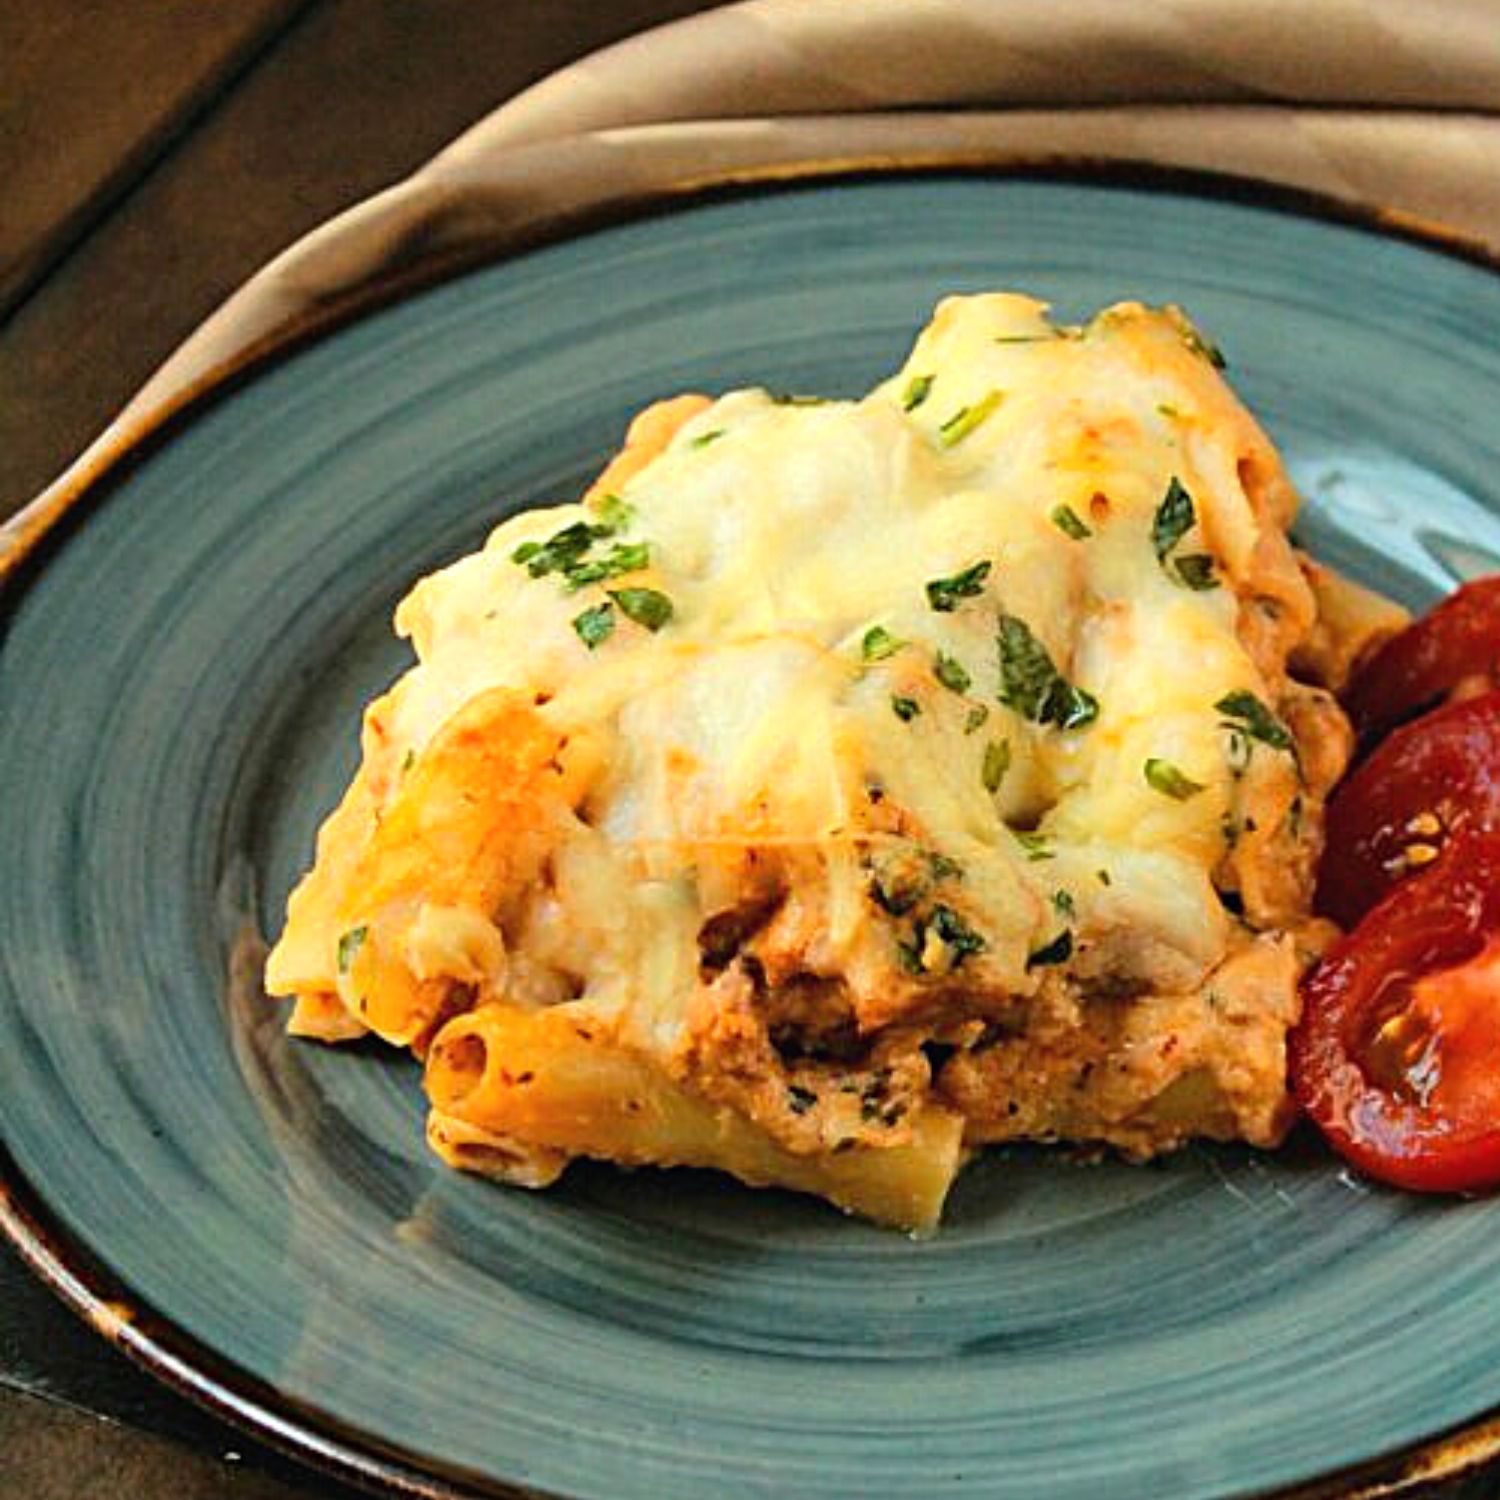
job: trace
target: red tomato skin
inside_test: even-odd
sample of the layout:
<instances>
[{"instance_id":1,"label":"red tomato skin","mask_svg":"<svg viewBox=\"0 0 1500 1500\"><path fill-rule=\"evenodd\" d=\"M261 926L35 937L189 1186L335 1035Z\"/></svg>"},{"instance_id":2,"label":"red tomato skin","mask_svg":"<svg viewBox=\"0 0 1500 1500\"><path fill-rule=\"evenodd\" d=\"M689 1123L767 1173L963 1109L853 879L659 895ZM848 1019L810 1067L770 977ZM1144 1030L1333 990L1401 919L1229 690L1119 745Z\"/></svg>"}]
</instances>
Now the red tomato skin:
<instances>
[{"instance_id":1,"label":"red tomato skin","mask_svg":"<svg viewBox=\"0 0 1500 1500\"><path fill-rule=\"evenodd\" d=\"M1465 1193L1500 1186L1500 1114L1491 1128L1469 1129L1370 1080L1353 1051L1357 1032L1369 1023L1390 986L1466 962L1483 948L1486 938L1500 935L1500 833L1468 833L1455 837L1436 866L1397 885L1354 931L1337 941L1302 981L1303 1016L1288 1038L1289 1078L1296 1100L1338 1152L1370 1176L1408 1190L1431 1193Z\"/></svg>"},{"instance_id":2,"label":"red tomato skin","mask_svg":"<svg viewBox=\"0 0 1500 1500\"><path fill-rule=\"evenodd\" d=\"M1357 669L1342 699L1362 743L1368 743L1441 699L1466 677L1492 675L1500 662L1500 576L1494 575L1466 583L1403 631L1385 642Z\"/></svg>"},{"instance_id":3,"label":"red tomato skin","mask_svg":"<svg viewBox=\"0 0 1500 1500\"><path fill-rule=\"evenodd\" d=\"M1500 695L1499 691L1447 705L1392 732L1339 786L1326 808L1325 847L1319 870L1317 909L1350 929L1396 884L1425 866L1406 862L1405 850L1414 845L1421 853L1442 848L1456 833L1500 830ZM1425 815L1437 818L1441 829L1411 826Z\"/></svg>"}]
</instances>

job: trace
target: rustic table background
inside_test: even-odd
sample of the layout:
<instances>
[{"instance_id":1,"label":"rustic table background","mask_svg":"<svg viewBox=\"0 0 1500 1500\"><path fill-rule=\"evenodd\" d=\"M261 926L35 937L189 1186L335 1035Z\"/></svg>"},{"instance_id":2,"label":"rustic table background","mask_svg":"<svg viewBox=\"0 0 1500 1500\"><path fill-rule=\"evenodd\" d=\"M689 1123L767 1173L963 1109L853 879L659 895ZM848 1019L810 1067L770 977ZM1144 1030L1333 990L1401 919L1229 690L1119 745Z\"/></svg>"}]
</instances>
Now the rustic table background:
<instances>
[{"instance_id":1,"label":"rustic table background","mask_svg":"<svg viewBox=\"0 0 1500 1500\"><path fill-rule=\"evenodd\" d=\"M0 519L30 498L89 441L168 352L241 281L304 230L402 176L507 97L574 57L652 24L708 8L718 0L211 0L0 0ZM0 1247L0 1493L16 1500L207 1500L275 1500L353 1494L261 1447L143 1377L36 1285L9 1251ZM1480 1481L1446 1493L1446 1500L1495 1500L1500 1483Z\"/></svg>"}]
</instances>

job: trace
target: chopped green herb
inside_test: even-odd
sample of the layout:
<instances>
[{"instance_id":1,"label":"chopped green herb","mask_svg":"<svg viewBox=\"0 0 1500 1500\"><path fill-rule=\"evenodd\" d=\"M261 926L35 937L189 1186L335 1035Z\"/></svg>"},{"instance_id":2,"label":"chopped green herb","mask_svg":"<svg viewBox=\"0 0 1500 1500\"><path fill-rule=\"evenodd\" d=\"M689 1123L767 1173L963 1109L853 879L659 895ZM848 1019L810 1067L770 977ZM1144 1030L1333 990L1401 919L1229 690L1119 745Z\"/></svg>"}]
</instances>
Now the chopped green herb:
<instances>
[{"instance_id":1,"label":"chopped green herb","mask_svg":"<svg viewBox=\"0 0 1500 1500\"><path fill-rule=\"evenodd\" d=\"M1047 650L1021 618L1002 613L998 628L1001 674L1000 701L1033 722L1071 729L1085 726L1098 716L1099 704L1092 694L1067 682L1057 670Z\"/></svg>"},{"instance_id":2,"label":"chopped green herb","mask_svg":"<svg viewBox=\"0 0 1500 1500\"><path fill-rule=\"evenodd\" d=\"M1166 557L1195 523L1195 512L1193 498L1177 477L1173 476L1154 516L1152 530L1152 543L1159 562L1165 563Z\"/></svg>"},{"instance_id":3,"label":"chopped green herb","mask_svg":"<svg viewBox=\"0 0 1500 1500\"><path fill-rule=\"evenodd\" d=\"M902 397L902 406L904 411L909 412L923 404L931 393L934 377L929 375L915 375L909 380Z\"/></svg>"},{"instance_id":4,"label":"chopped green herb","mask_svg":"<svg viewBox=\"0 0 1500 1500\"><path fill-rule=\"evenodd\" d=\"M799 1085L792 1084L788 1087L787 1097L788 1106L792 1113L799 1115L807 1113L817 1102L817 1096L815 1092Z\"/></svg>"},{"instance_id":5,"label":"chopped green herb","mask_svg":"<svg viewBox=\"0 0 1500 1500\"><path fill-rule=\"evenodd\" d=\"M930 607L937 612L952 612L956 610L961 599L979 595L992 569L991 560L982 559L953 575L928 581L925 588Z\"/></svg>"},{"instance_id":6,"label":"chopped green herb","mask_svg":"<svg viewBox=\"0 0 1500 1500\"><path fill-rule=\"evenodd\" d=\"M1174 764L1164 759L1153 757L1145 761L1143 767L1144 779L1153 790L1174 800L1185 801L1203 791L1204 785L1189 778Z\"/></svg>"},{"instance_id":7,"label":"chopped green herb","mask_svg":"<svg viewBox=\"0 0 1500 1500\"><path fill-rule=\"evenodd\" d=\"M1295 750L1294 740L1289 730L1260 699L1248 691L1240 690L1226 695L1214 704L1216 710L1230 720L1239 722L1225 727L1242 728L1245 734L1274 748L1291 752Z\"/></svg>"},{"instance_id":8,"label":"chopped green herb","mask_svg":"<svg viewBox=\"0 0 1500 1500\"><path fill-rule=\"evenodd\" d=\"M964 734L971 734L985 723L989 715L989 708L983 704L977 704L970 708L966 717L964 725Z\"/></svg>"},{"instance_id":9,"label":"chopped green herb","mask_svg":"<svg viewBox=\"0 0 1500 1500\"><path fill-rule=\"evenodd\" d=\"M814 395L808 395L778 391L767 391L768 395L773 404L787 406L816 406L828 404L828 398Z\"/></svg>"},{"instance_id":10,"label":"chopped green herb","mask_svg":"<svg viewBox=\"0 0 1500 1500\"><path fill-rule=\"evenodd\" d=\"M1178 408L1168 403L1159 403L1156 408L1157 412L1166 418L1174 420L1180 417L1180 413Z\"/></svg>"},{"instance_id":11,"label":"chopped green herb","mask_svg":"<svg viewBox=\"0 0 1500 1500\"><path fill-rule=\"evenodd\" d=\"M969 673L957 659L943 652L937 651L934 664L934 675L941 684L957 694L965 694L970 687L972 679Z\"/></svg>"},{"instance_id":12,"label":"chopped green herb","mask_svg":"<svg viewBox=\"0 0 1500 1500\"><path fill-rule=\"evenodd\" d=\"M615 543L604 557L584 560L571 565L563 571L569 592L575 592L589 584L641 570L648 566L650 550L648 542L633 543Z\"/></svg>"},{"instance_id":13,"label":"chopped green herb","mask_svg":"<svg viewBox=\"0 0 1500 1500\"><path fill-rule=\"evenodd\" d=\"M1213 558L1206 554L1189 554L1173 560L1173 568L1183 585L1194 591L1207 591L1216 589L1221 585L1213 570Z\"/></svg>"},{"instance_id":14,"label":"chopped green herb","mask_svg":"<svg viewBox=\"0 0 1500 1500\"><path fill-rule=\"evenodd\" d=\"M955 446L980 426L999 406L1005 397L1002 391L992 390L977 402L961 407L940 425L938 432L940 444L947 449Z\"/></svg>"},{"instance_id":15,"label":"chopped green herb","mask_svg":"<svg viewBox=\"0 0 1500 1500\"><path fill-rule=\"evenodd\" d=\"M1057 528L1072 539L1081 541L1092 536L1092 531L1084 522L1073 508L1066 504L1060 504L1051 512L1050 519Z\"/></svg>"},{"instance_id":16,"label":"chopped green herb","mask_svg":"<svg viewBox=\"0 0 1500 1500\"><path fill-rule=\"evenodd\" d=\"M1057 341L1063 336L1055 331L1043 334L1009 335L995 336L993 342L1000 345L1026 344Z\"/></svg>"},{"instance_id":17,"label":"chopped green herb","mask_svg":"<svg viewBox=\"0 0 1500 1500\"><path fill-rule=\"evenodd\" d=\"M613 527L578 521L557 532L544 543L526 542L517 547L511 554L511 561L526 566L531 577L538 578L553 572L566 570L579 562L595 541L613 535Z\"/></svg>"},{"instance_id":18,"label":"chopped green herb","mask_svg":"<svg viewBox=\"0 0 1500 1500\"><path fill-rule=\"evenodd\" d=\"M1106 888L1112 886L1112 879L1108 871L1102 868L1095 871L1095 876L1099 883Z\"/></svg>"},{"instance_id":19,"label":"chopped green herb","mask_svg":"<svg viewBox=\"0 0 1500 1500\"><path fill-rule=\"evenodd\" d=\"M927 892L927 883L912 871L909 863L897 858L882 862L871 874L870 893L876 904L893 916L902 916L912 909Z\"/></svg>"},{"instance_id":20,"label":"chopped green herb","mask_svg":"<svg viewBox=\"0 0 1500 1500\"><path fill-rule=\"evenodd\" d=\"M1060 698L1053 698L1053 720L1060 728L1067 730L1085 727L1099 716L1099 701L1088 691L1073 685L1066 685Z\"/></svg>"},{"instance_id":21,"label":"chopped green herb","mask_svg":"<svg viewBox=\"0 0 1500 1500\"><path fill-rule=\"evenodd\" d=\"M900 721L909 722L922 711L916 700L906 696L892 695L890 700L892 709Z\"/></svg>"},{"instance_id":22,"label":"chopped green herb","mask_svg":"<svg viewBox=\"0 0 1500 1500\"><path fill-rule=\"evenodd\" d=\"M1011 764L1012 754L1009 741L1004 739L990 741L985 749L982 766L982 783L985 789L992 794L997 792Z\"/></svg>"},{"instance_id":23,"label":"chopped green herb","mask_svg":"<svg viewBox=\"0 0 1500 1500\"><path fill-rule=\"evenodd\" d=\"M1066 890L1060 889L1054 892L1051 899L1054 909L1060 917L1071 919L1076 917L1076 907L1073 896Z\"/></svg>"},{"instance_id":24,"label":"chopped green herb","mask_svg":"<svg viewBox=\"0 0 1500 1500\"><path fill-rule=\"evenodd\" d=\"M674 607L669 597L654 589L641 587L608 591L610 596L629 619L654 633L659 630L673 617Z\"/></svg>"},{"instance_id":25,"label":"chopped green herb","mask_svg":"<svg viewBox=\"0 0 1500 1500\"><path fill-rule=\"evenodd\" d=\"M919 931L918 941L897 943L897 952L902 969L909 975L920 976L925 972L923 965ZM862 1109L862 1118L870 1119L879 1111L867 1102Z\"/></svg>"},{"instance_id":26,"label":"chopped green herb","mask_svg":"<svg viewBox=\"0 0 1500 1500\"><path fill-rule=\"evenodd\" d=\"M615 627L614 606L607 601L585 609L570 622L576 634L589 650L593 650L611 635Z\"/></svg>"},{"instance_id":27,"label":"chopped green herb","mask_svg":"<svg viewBox=\"0 0 1500 1500\"><path fill-rule=\"evenodd\" d=\"M893 916L905 915L930 893L933 883L963 878L963 868L959 863L941 852L920 849L910 845L903 845L876 855L871 868L870 893L876 904Z\"/></svg>"},{"instance_id":28,"label":"chopped green herb","mask_svg":"<svg viewBox=\"0 0 1500 1500\"><path fill-rule=\"evenodd\" d=\"M1237 779L1242 776L1248 766L1252 749L1250 738L1239 725L1225 725L1229 731L1226 752L1226 761L1233 776Z\"/></svg>"},{"instance_id":29,"label":"chopped green herb","mask_svg":"<svg viewBox=\"0 0 1500 1500\"><path fill-rule=\"evenodd\" d=\"M915 923L912 941L898 943L898 952L903 970L917 977L928 972L925 960L930 939L935 937L947 951L947 962L944 973L958 968L971 956L985 951L988 943L954 908L940 903L933 906L931 914ZM884 1092L884 1083L867 1087L863 1096L866 1107L877 1106Z\"/></svg>"},{"instance_id":30,"label":"chopped green herb","mask_svg":"<svg viewBox=\"0 0 1500 1500\"><path fill-rule=\"evenodd\" d=\"M616 532L622 532L635 522L637 515L636 509L615 493L606 493L597 500L594 507L602 522Z\"/></svg>"},{"instance_id":31,"label":"chopped green herb","mask_svg":"<svg viewBox=\"0 0 1500 1500\"><path fill-rule=\"evenodd\" d=\"M1055 857L1049 841L1045 835L1038 832L1012 830L1013 835L1024 851L1029 862L1038 862Z\"/></svg>"},{"instance_id":32,"label":"chopped green herb","mask_svg":"<svg viewBox=\"0 0 1500 1500\"><path fill-rule=\"evenodd\" d=\"M699 449L705 447L721 438L725 435L725 429L716 428L697 435L690 440L689 447L693 449Z\"/></svg>"},{"instance_id":33,"label":"chopped green herb","mask_svg":"<svg viewBox=\"0 0 1500 1500\"><path fill-rule=\"evenodd\" d=\"M985 941L965 920L962 916L947 905L936 904L926 925L929 932L935 933L948 949L951 956L951 968L957 968L968 957L984 951L987 946Z\"/></svg>"},{"instance_id":34,"label":"chopped green herb","mask_svg":"<svg viewBox=\"0 0 1500 1500\"><path fill-rule=\"evenodd\" d=\"M360 925L347 930L339 936L336 953L337 969L340 974L348 974L355 956L368 937L368 926Z\"/></svg>"},{"instance_id":35,"label":"chopped green herb","mask_svg":"<svg viewBox=\"0 0 1500 1500\"><path fill-rule=\"evenodd\" d=\"M417 754L414 748L408 747L403 757L400 767L400 773L403 775L407 774L415 764L417 759Z\"/></svg>"},{"instance_id":36,"label":"chopped green herb","mask_svg":"<svg viewBox=\"0 0 1500 1500\"><path fill-rule=\"evenodd\" d=\"M1040 967L1059 965L1065 963L1073 954L1073 936L1071 930L1064 929L1058 936L1042 947L1032 952L1027 959L1025 967L1029 970Z\"/></svg>"},{"instance_id":37,"label":"chopped green herb","mask_svg":"<svg viewBox=\"0 0 1500 1500\"><path fill-rule=\"evenodd\" d=\"M869 628L865 633L861 642L861 654L864 661L868 663L878 662L888 658L904 647L906 643L893 635L882 626L877 625Z\"/></svg>"}]
</instances>

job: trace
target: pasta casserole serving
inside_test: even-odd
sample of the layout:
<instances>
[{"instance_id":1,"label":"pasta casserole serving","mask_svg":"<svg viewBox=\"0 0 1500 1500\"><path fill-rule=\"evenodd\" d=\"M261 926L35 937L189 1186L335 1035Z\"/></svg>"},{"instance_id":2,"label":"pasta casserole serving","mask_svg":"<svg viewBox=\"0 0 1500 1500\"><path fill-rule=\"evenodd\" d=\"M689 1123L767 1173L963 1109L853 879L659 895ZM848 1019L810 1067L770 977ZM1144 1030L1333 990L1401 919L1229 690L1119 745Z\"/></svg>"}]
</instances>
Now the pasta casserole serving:
<instances>
[{"instance_id":1,"label":"pasta casserole serving","mask_svg":"<svg viewBox=\"0 0 1500 1500\"><path fill-rule=\"evenodd\" d=\"M331 1042L371 1033L424 1057L431 1147L448 1162L530 1188L547 1186L573 1158L721 1168L748 1183L809 1191L885 1224L930 1229L965 1156L992 1142L1070 1140L1147 1158L1196 1136L1274 1146L1290 1124L1285 1038L1298 1017L1298 977L1334 930L1310 914L1325 797L1347 762L1352 734L1332 694L1363 644L1393 624L1392 609L1297 555L1286 536L1297 500L1272 445L1220 376L1218 353L1179 311L1120 303L1080 327L1058 325L1029 297L993 293L945 300L898 373L856 402L747 391L670 399L637 417L623 449L580 503L514 516L478 551L416 584L395 615L419 662L365 713L359 773L326 823L267 969L271 992L295 998L291 1030Z\"/></svg>"}]
</instances>

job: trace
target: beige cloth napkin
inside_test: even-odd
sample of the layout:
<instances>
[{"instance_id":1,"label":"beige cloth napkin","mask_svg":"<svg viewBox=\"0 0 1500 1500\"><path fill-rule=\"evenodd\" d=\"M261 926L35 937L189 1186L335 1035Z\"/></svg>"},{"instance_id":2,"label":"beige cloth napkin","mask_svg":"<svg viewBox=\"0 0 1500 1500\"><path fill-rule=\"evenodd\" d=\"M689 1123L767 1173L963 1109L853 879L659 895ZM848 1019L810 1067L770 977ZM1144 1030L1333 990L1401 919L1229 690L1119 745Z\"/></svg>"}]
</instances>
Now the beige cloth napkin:
<instances>
[{"instance_id":1,"label":"beige cloth napkin","mask_svg":"<svg viewBox=\"0 0 1500 1500\"><path fill-rule=\"evenodd\" d=\"M124 446L220 373L289 329L328 316L369 289L442 260L506 245L576 214L723 177L819 163L835 166L965 156L1032 163L1067 158L1130 160L1229 172L1315 190L1445 227L1500 250L1500 0L745 0L638 36L553 75L480 122L414 175L308 234L248 281L171 356L102 436L64 475L0 532L0 566Z\"/></svg>"}]
</instances>

